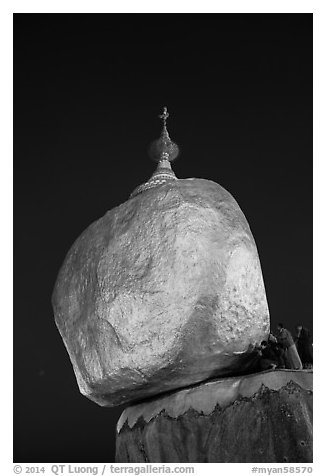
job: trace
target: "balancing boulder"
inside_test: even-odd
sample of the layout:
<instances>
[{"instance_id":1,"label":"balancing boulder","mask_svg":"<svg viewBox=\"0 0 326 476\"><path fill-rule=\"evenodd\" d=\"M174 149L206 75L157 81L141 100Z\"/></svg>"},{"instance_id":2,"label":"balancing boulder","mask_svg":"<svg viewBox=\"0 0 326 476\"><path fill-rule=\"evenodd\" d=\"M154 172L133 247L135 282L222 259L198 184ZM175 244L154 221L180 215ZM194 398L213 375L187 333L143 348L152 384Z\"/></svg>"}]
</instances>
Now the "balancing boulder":
<instances>
[{"instance_id":1,"label":"balancing boulder","mask_svg":"<svg viewBox=\"0 0 326 476\"><path fill-rule=\"evenodd\" d=\"M210 377L232 375L250 369L254 361L253 348L269 335L269 315L260 264L255 243L246 219L233 197L219 185L211 181L200 179L181 179L171 181L143 192L108 212L85 231L77 240L67 255L58 277L53 296L53 304L56 323L69 353L81 392L99 405L112 406L141 399L202 381Z\"/></svg>"}]
</instances>

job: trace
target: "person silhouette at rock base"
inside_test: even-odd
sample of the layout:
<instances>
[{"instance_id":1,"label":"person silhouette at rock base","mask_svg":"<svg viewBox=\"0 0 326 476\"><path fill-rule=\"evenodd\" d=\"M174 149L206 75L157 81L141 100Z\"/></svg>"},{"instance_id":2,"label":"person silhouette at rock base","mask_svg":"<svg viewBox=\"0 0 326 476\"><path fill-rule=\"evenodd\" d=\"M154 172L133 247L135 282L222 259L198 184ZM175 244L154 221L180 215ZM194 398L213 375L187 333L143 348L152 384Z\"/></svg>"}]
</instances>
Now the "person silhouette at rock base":
<instances>
[{"instance_id":1,"label":"person silhouette at rock base","mask_svg":"<svg viewBox=\"0 0 326 476\"><path fill-rule=\"evenodd\" d=\"M284 356L286 368L291 369L302 370L303 366L291 333L286 329L284 327L283 323L279 323L277 326L277 331L276 336L278 344L280 344L284 350Z\"/></svg>"},{"instance_id":2,"label":"person silhouette at rock base","mask_svg":"<svg viewBox=\"0 0 326 476\"><path fill-rule=\"evenodd\" d=\"M274 336L272 332L271 332L268 339L268 344L276 355L277 356L278 364L277 368L283 369L286 367L285 362L285 351L281 345L277 342L277 338Z\"/></svg>"},{"instance_id":3,"label":"person silhouette at rock base","mask_svg":"<svg viewBox=\"0 0 326 476\"><path fill-rule=\"evenodd\" d=\"M297 347L298 353L301 359L304 369L312 368L313 362L313 353L312 338L309 330L301 325L298 325L296 329L297 331L297 336L295 342Z\"/></svg>"},{"instance_id":4,"label":"person silhouette at rock base","mask_svg":"<svg viewBox=\"0 0 326 476\"><path fill-rule=\"evenodd\" d=\"M259 366L262 371L271 369L274 370L278 365L278 359L276 354L273 350L271 346L265 341L262 341L259 348L260 359L259 362Z\"/></svg>"}]
</instances>

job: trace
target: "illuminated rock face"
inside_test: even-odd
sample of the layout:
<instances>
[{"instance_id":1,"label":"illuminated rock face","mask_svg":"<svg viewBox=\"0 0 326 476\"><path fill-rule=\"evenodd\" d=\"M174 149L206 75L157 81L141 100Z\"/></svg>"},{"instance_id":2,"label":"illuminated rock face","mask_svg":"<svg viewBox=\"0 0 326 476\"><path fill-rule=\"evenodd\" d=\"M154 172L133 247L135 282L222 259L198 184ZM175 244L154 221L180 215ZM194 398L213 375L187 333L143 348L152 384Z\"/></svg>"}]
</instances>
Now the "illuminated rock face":
<instances>
[{"instance_id":1,"label":"illuminated rock face","mask_svg":"<svg viewBox=\"0 0 326 476\"><path fill-rule=\"evenodd\" d=\"M249 369L254 359L253 346L266 338L269 332L269 315L260 265L255 243L244 215L231 195L215 182L199 179L174 180L146 191L110 211L86 230L75 243L69 252L59 274L53 296L53 303L56 322L70 356L81 392L99 405L112 406L133 401L196 383L213 376L231 375Z\"/></svg>"}]
</instances>

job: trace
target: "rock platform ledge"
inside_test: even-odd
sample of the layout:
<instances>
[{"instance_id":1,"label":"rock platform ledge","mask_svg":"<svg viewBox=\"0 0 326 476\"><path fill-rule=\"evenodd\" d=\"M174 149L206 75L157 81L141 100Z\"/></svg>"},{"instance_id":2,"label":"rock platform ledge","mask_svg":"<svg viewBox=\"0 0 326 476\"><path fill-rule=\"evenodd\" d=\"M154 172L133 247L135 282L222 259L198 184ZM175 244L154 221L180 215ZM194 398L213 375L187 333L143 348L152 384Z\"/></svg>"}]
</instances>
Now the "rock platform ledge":
<instances>
[{"instance_id":1,"label":"rock platform ledge","mask_svg":"<svg viewBox=\"0 0 326 476\"><path fill-rule=\"evenodd\" d=\"M124 410L117 425L116 462L145 463L176 462L193 463L197 462L242 463L312 463L312 388L313 372L309 370L298 371L286 370L275 370L235 377L215 379L131 406Z\"/></svg>"}]
</instances>

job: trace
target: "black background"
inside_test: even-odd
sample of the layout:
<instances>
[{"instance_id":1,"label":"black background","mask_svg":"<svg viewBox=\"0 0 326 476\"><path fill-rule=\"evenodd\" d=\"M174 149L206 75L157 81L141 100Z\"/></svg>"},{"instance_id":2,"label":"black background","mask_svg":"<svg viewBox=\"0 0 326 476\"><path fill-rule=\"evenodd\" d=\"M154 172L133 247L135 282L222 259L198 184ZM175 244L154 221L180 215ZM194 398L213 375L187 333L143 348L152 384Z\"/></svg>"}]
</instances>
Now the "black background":
<instances>
[{"instance_id":1,"label":"black background","mask_svg":"<svg viewBox=\"0 0 326 476\"><path fill-rule=\"evenodd\" d=\"M213 179L232 193L247 217L259 250L273 329L280 320L292 331L298 322L312 329L312 14L14 14L14 169L15 247L14 270L15 309L14 330L14 462L113 462L114 456L115 424L122 410L100 408L79 393L69 358L54 323L50 300L57 273L70 246L84 229L110 209L126 200L132 190L150 176L156 165L147 158L148 144L160 134L161 125L157 116L167 104L170 114L168 125L171 138L179 144L182 153L172 167L179 178L196 177Z\"/></svg>"}]
</instances>

